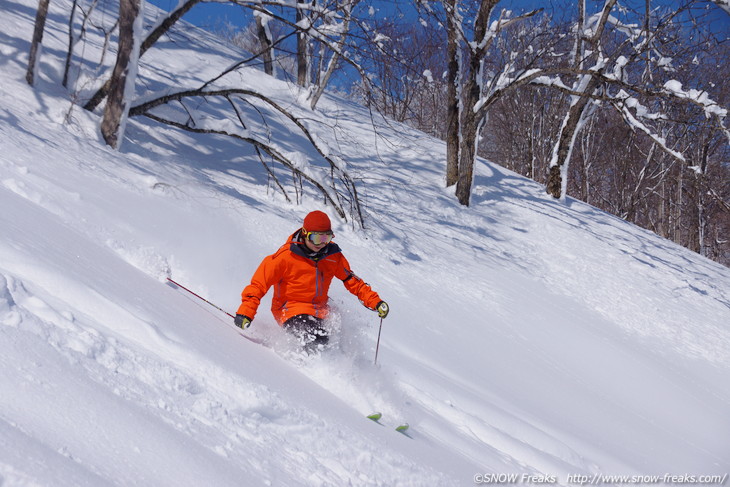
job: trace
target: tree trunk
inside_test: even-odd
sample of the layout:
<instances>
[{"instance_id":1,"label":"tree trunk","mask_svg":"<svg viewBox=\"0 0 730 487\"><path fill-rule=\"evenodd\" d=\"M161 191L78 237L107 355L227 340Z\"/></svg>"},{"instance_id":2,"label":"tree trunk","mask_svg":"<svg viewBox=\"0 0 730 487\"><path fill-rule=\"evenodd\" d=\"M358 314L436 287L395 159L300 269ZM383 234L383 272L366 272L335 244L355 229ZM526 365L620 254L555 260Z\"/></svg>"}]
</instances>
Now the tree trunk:
<instances>
[{"instance_id":1,"label":"tree trunk","mask_svg":"<svg viewBox=\"0 0 730 487\"><path fill-rule=\"evenodd\" d=\"M557 199L563 196L565 184L563 178L568 176L566 169L570 158L580 122L589 106L590 97L600 84L599 78L591 75L582 75L574 85L576 92L581 85L581 80L585 81L584 76L590 76L584 87L580 88L581 95L575 95L561 128L558 141L553 152L546 188L547 193ZM585 6L582 0L578 2L579 8L579 27L576 33L576 43L574 47L574 67L581 67L585 65L584 56L584 41L583 37ZM588 40L595 53L600 52L600 39L611 11L617 0L607 0L603 7L603 11L592 38ZM592 58L597 58L597 54L592 54Z\"/></svg>"},{"instance_id":2,"label":"tree trunk","mask_svg":"<svg viewBox=\"0 0 730 487\"><path fill-rule=\"evenodd\" d=\"M460 65L458 58L459 45L456 19L454 17L456 13L456 0L447 0L447 30L448 36L447 55L448 59L447 80L447 99L446 114L447 118L446 137L446 187L452 186L457 183L459 162L459 136L460 130L458 89Z\"/></svg>"},{"instance_id":3,"label":"tree trunk","mask_svg":"<svg viewBox=\"0 0 730 487\"><path fill-rule=\"evenodd\" d=\"M703 256L708 257L707 240L707 224L705 210L706 212L706 195L708 192L706 188L705 177L707 171L710 140L705 140L701 147L699 161L700 165L699 172L694 173L697 187L695 204L697 207L697 223L698 253Z\"/></svg>"},{"instance_id":4,"label":"tree trunk","mask_svg":"<svg viewBox=\"0 0 730 487\"><path fill-rule=\"evenodd\" d=\"M482 0L474 25L474 44L479 47L471 47L469 59L468 75L462 91L462 107L460 121L460 134L458 178L456 185L456 197L462 205L468 206L470 202L471 189L473 182L473 172L477 150L479 133L485 115L483 110L474 112L481 95L481 88L482 64L491 41L487 41L488 22L492 12L500 0Z\"/></svg>"},{"instance_id":5,"label":"tree trunk","mask_svg":"<svg viewBox=\"0 0 730 487\"><path fill-rule=\"evenodd\" d=\"M33 86L35 80L36 66L38 62L39 54L42 45L42 41L50 0L39 0L39 4L37 12L33 36L31 46L27 71L26 76L26 80L29 85Z\"/></svg>"},{"instance_id":6,"label":"tree trunk","mask_svg":"<svg viewBox=\"0 0 730 487\"><path fill-rule=\"evenodd\" d=\"M140 57L165 33L186 13L195 5L202 0L189 0L178 9L170 13L169 17L165 18L145 39L142 43L139 52ZM109 93L111 85L111 79L105 82L96 92L88 102L84 105L84 109L91 111L95 110L98 105L106 98Z\"/></svg>"},{"instance_id":7,"label":"tree trunk","mask_svg":"<svg viewBox=\"0 0 730 487\"><path fill-rule=\"evenodd\" d=\"M460 204L469 207L471 191L473 180L473 173L476 154L479 128L481 125L473 111L468 110L462 118L462 131L463 137L460 145L459 156L459 168L455 194Z\"/></svg>"},{"instance_id":8,"label":"tree trunk","mask_svg":"<svg viewBox=\"0 0 730 487\"><path fill-rule=\"evenodd\" d=\"M476 113L473 109L479 99L481 92L478 80L480 60L472 56L469 79L463 89L462 98L464 109L461 114L461 119L459 153L458 176L456 184L456 195L459 202L465 206L469 206L473 176L473 171L477 149L481 116Z\"/></svg>"},{"instance_id":9,"label":"tree trunk","mask_svg":"<svg viewBox=\"0 0 730 487\"><path fill-rule=\"evenodd\" d=\"M78 7L78 0L74 0L69 18L68 28L69 26L69 35L68 48L65 63L62 84L63 87L68 88L69 74L70 69L73 56L73 51L76 41L74 37L74 24L76 11Z\"/></svg>"},{"instance_id":10,"label":"tree trunk","mask_svg":"<svg viewBox=\"0 0 730 487\"><path fill-rule=\"evenodd\" d=\"M571 106L567 114L560 133L558 142L555 148L550 168L546 190L552 196L557 199L561 197L563 193L563 166L566 165L571 155L579 123L587 106L589 100L588 96L582 96ZM585 93L590 94L597 87L598 83L597 79L592 77L588 84Z\"/></svg>"},{"instance_id":11,"label":"tree trunk","mask_svg":"<svg viewBox=\"0 0 730 487\"><path fill-rule=\"evenodd\" d=\"M141 9L141 0L120 0L120 8L119 41L117 58L110 83L109 94L101 126L102 135L107 144L113 148L117 149L123 136L125 123L135 82L140 45L135 41L139 38L134 33L141 31L142 14Z\"/></svg>"},{"instance_id":12,"label":"tree trunk","mask_svg":"<svg viewBox=\"0 0 730 487\"><path fill-rule=\"evenodd\" d=\"M266 26L264 24L261 15L256 15L256 30L258 39L262 49L263 49L262 53L264 64L264 70L267 75L273 76L274 72L273 67L273 44Z\"/></svg>"},{"instance_id":13,"label":"tree trunk","mask_svg":"<svg viewBox=\"0 0 730 487\"><path fill-rule=\"evenodd\" d=\"M297 84L302 87L306 87L308 84L308 77L309 59L307 35L302 28L302 22L308 17L302 8L298 6L296 10L296 22L300 29L297 33ZM298 5L304 3L304 0L297 0Z\"/></svg>"},{"instance_id":14,"label":"tree trunk","mask_svg":"<svg viewBox=\"0 0 730 487\"><path fill-rule=\"evenodd\" d=\"M352 9L360 2L357 0L345 9L345 18L343 21L343 26L340 38L337 43L336 50L334 49L326 70L326 72L319 74L315 89L313 91L310 104L310 108L314 110L330 79L338 65L340 58L340 53L343 52L349 33L352 16ZM325 49L323 49L321 58L324 59L324 55Z\"/></svg>"}]
</instances>

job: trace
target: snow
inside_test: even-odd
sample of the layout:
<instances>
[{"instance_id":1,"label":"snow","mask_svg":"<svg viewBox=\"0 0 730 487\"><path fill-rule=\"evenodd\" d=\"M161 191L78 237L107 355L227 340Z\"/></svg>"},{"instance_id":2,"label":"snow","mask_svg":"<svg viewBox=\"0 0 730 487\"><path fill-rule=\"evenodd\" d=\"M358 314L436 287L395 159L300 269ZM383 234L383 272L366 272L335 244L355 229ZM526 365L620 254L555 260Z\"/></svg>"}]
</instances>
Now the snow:
<instances>
[{"instance_id":1,"label":"snow","mask_svg":"<svg viewBox=\"0 0 730 487\"><path fill-rule=\"evenodd\" d=\"M666 92L680 98L686 98L703 107L707 116L714 115L723 118L727 116L727 110L722 108L714 101L710 98L708 93L702 90L692 89L684 90L680 81L674 80L670 80L663 85Z\"/></svg>"},{"instance_id":2,"label":"snow","mask_svg":"<svg viewBox=\"0 0 730 487\"><path fill-rule=\"evenodd\" d=\"M253 150L218 136L186 133L139 118L129 118L123 152L108 149L97 134L99 116L71 106L57 79L62 70L68 2L52 2L36 90L23 82L35 6L31 0L10 0L1 15L0 164L0 485L4 486L206 485L377 486L472 485L489 477L516 473L522 485L553 477L558 485L571 485L578 475L719 475L719 486L730 470L730 270L645 231L570 198L556 203L539 185L483 160L477 161L471 207L460 207L450 190L442 189L444 144L403 126L376 118L351 103L325 95L316 113L297 105L297 90L250 68L237 74L246 87L256 86L297 114L308 113L308 125L333 159L346 161L364 204L366 230L341 220L307 187L295 205L267 185L267 175ZM377 367L373 363L379 319L335 282L332 287L336 333L332 350L312 359L299 356L272 319L266 301L245 338L227 316L166 282L169 276L232 313L238 306L241 291L262 258L279 247L308 211L325 208L335 223L336 239L356 272L388 301L392 311L383 324ZM166 40L140 58L138 87L158 92L169 75L182 87L197 86L234 62L236 53L199 31L182 47L179 39ZM279 148L314 171L318 155L295 136L278 140ZM226 106L210 102L204 123L211 124ZM363 417L376 409L384 412L383 427ZM407 437L392 430L402 420L412 425ZM695 96L671 84L666 90ZM252 119L251 136L263 132Z\"/></svg>"}]
</instances>

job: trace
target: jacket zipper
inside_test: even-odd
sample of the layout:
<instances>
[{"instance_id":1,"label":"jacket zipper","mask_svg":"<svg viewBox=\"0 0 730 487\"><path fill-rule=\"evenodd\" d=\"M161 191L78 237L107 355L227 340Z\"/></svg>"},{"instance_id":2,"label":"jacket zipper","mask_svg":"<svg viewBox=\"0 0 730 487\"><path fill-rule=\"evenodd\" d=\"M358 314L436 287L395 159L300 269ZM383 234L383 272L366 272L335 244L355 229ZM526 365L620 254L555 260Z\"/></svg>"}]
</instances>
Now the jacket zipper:
<instances>
[{"instance_id":1,"label":"jacket zipper","mask_svg":"<svg viewBox=\"0 0 730 487\"><path fill-rule=\"evenodd\" d=\"M315 312L315 317L319 317L320 311L316 302L317 298L321 295L321 281L323 280L323 276L318 267L319 261L315 261L315 295L313 305Z\"/></svg>"}]
</instances>

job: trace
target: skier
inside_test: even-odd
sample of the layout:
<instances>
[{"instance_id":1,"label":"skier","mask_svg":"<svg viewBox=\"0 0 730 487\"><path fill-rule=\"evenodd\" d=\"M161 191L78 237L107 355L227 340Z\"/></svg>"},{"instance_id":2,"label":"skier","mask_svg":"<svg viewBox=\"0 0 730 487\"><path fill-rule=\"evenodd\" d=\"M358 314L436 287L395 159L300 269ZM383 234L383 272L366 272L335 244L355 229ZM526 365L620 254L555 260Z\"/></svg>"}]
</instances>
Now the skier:
<instances>
[{"instance_id":1,"label":"skier","mask_svg":"<svg viewBox=\"0 0 730 487\"><path fill-rule=\"evenodd\" d=\"M277 323L300 339L308 351L324 347L330 338L323 321L328 315L328 290L333 277L340 279L347 290L359 298L363 305L377 312L382 319L388 315L389 307L370 286L353 273L339 246L331 241L334 237L329 217L323 211L312 211L305 217L302 228L296 231L277 252L264 258L252 278L251 283L242 290L242 302L236 314L235 324L243 329L249 327L256 314L260 301L273 284L274 290L271 309Z\"/></svg>"}]
</instances>

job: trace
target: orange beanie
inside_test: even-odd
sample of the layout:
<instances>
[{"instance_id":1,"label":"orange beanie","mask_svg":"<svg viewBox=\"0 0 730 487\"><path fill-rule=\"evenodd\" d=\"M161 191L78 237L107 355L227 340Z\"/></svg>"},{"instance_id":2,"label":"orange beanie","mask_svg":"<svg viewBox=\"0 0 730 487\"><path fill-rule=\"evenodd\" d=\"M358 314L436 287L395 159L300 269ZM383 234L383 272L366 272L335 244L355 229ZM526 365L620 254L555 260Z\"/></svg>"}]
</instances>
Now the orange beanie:
<instances>
[{"instance_id":1,"label":"orange beanie","mask_svg":"<svg viewBox=\"0 0 730 487\"><path fill-rule=\"evenodd\" d=\"M311 211L305 218L303 223L303 227L306 231L311 232L322 232L331 231L331 223L329 218L327 214L321 211Z\"/></svg>"}]
</instances>

